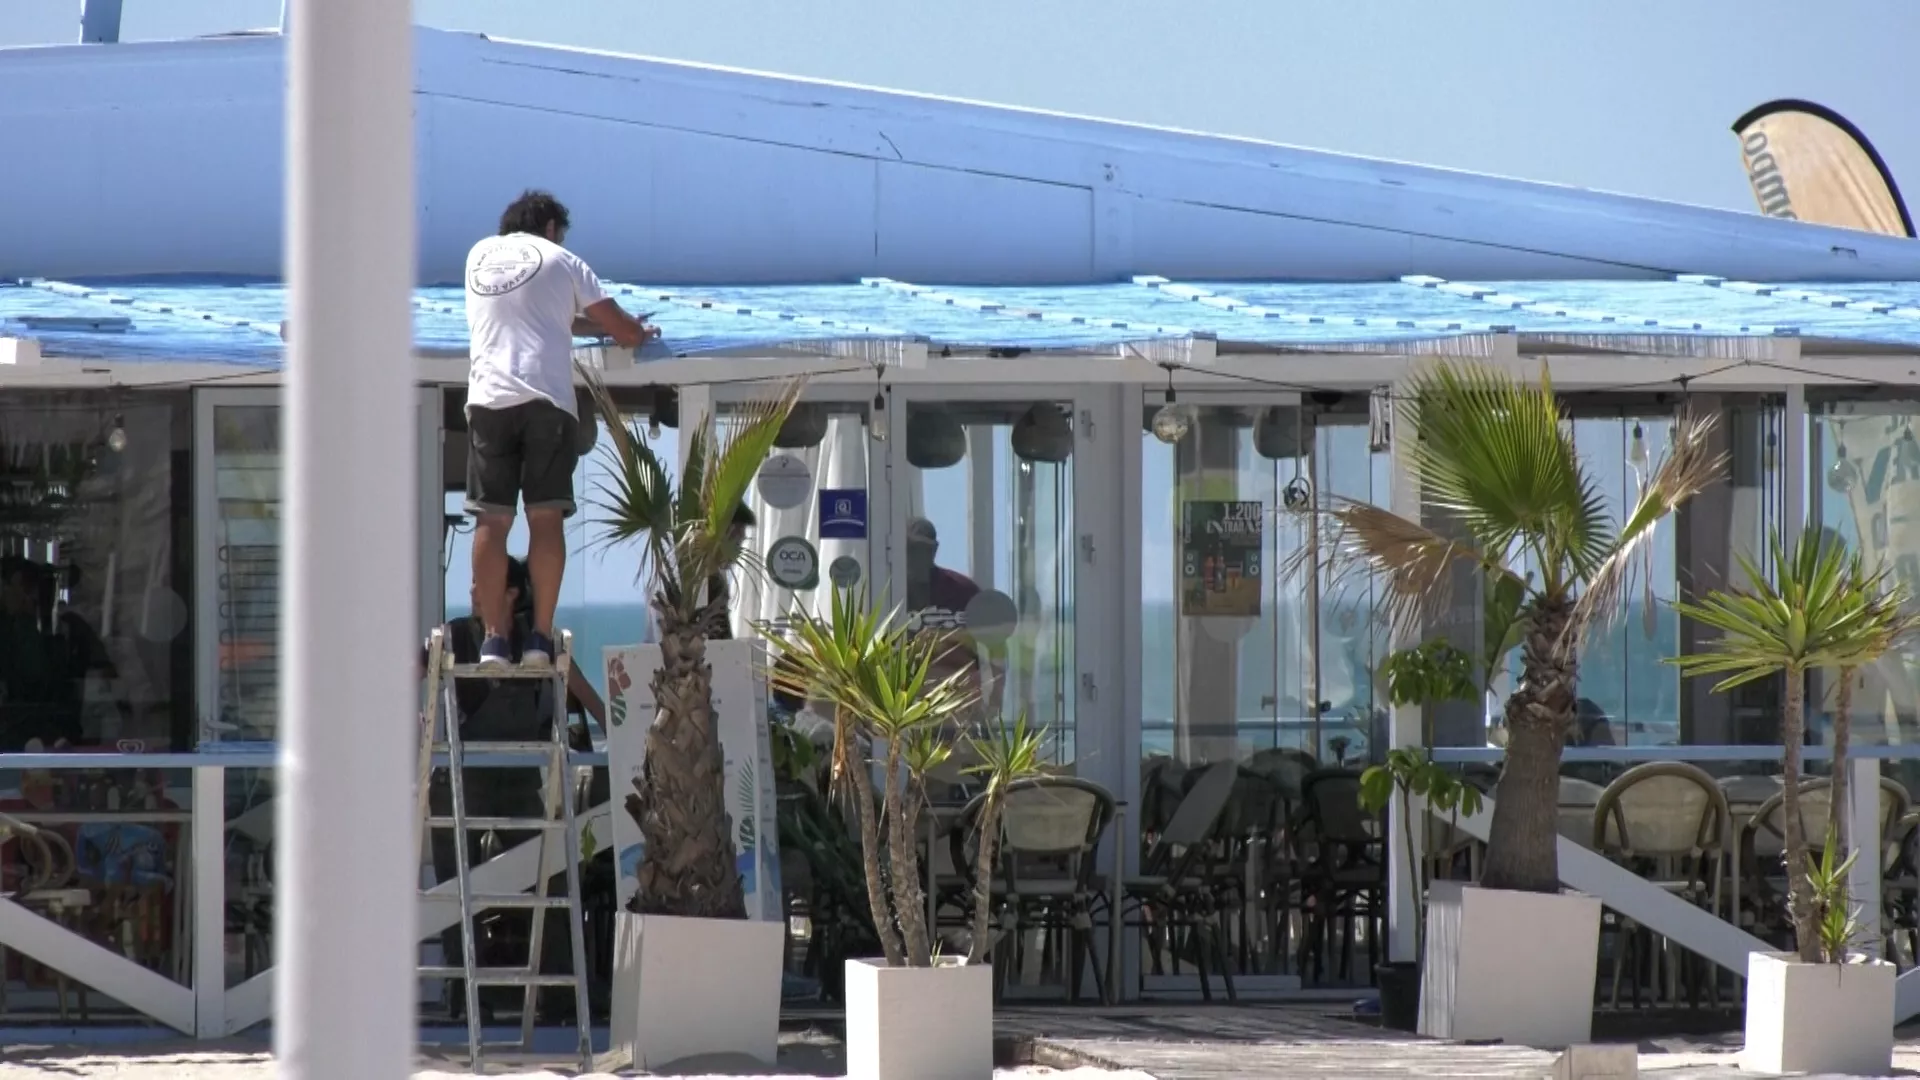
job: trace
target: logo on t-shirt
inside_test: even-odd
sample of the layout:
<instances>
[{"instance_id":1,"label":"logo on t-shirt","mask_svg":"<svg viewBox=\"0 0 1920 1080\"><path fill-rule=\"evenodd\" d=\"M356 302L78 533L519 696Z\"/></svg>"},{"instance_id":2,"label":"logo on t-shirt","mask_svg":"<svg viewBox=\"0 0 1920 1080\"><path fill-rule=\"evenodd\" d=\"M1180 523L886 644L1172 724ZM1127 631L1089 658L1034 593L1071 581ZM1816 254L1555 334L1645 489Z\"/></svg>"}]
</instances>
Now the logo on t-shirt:
<instances>
[{"instance_id":1,"label":"logo on t-shirt","mask_svg":"<svg viewBox=\"0 0 1920 1080\"><path fill-rule=\"evenodd\" d=\"M497 297L513 291L532 279L542 266L543 256L539 248L528 241L509 238L502 238L475 257L468 274L468 288L474 295Z\"/></svg>"}]
</instances>

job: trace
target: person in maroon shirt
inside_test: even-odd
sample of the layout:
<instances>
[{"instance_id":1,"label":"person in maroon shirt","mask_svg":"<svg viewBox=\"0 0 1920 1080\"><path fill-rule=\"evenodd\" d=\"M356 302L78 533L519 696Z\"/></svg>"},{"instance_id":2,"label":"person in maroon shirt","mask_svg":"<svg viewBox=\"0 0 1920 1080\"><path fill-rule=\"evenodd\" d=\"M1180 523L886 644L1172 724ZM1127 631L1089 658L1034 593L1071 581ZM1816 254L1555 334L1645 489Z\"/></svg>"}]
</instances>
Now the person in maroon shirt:
<instances>
[{"instance_id":1,"label":"person in maroon shirt","mask_svg":"<svg viewBox=\"0 0 1920 1080\"><path fill-rule=\"evenodd\" d=\"M907 528L907 609L920 617L922 626L934 630L953 630L955 644L937 659L930 677L941 680L958 672L971 671L973 688L989 716L999 709L1002 684L998 665L988 662L983 668L981 644L966 630L965 617L969 605L983 591L975 582L961 573L937 565L938 537L934 524L924 518L914 518Z\"/></svg>"}]
</instances>

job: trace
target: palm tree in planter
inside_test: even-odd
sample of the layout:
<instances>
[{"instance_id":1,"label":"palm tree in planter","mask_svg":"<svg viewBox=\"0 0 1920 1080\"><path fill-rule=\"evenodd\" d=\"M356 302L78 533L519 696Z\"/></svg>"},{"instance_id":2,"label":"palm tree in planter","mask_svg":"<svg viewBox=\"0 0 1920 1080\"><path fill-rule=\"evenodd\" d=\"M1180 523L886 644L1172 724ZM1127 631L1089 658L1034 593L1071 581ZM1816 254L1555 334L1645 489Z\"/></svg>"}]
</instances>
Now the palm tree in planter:
<instances>
[{"instance_id":1,"label":"palm tree in planter","mask_svg":"<svg viewBox=\"0 0 1920 1080\"><path fill-rule=\"evenodd\" d=\"M1619 525L1609 515L1601 486L1581 459L1544 369L1536 386L1488 365L1442 361L1416 372L1397 403L1402 422L1396 444L1433 519L1452 523L1445 532L1366 503L1332 498L1313 509L1330 533L1321 548L1333 563L1377 575L1388 616L1407 632L1419 634L1447 611L1454 573L1464 568L1480 576L1490 597L1509 598L1518 618L1522 677L1505 704L1506 762L1495 793L1483 878L1476 889L1438 881L1429 899L1429 919L1447 919L1450 942L1474 939L1483 930L1506 947L1456 952L1439 971L1429 962L1422 985L1453 1005L1451 1015L1431 1017L1434 1034L1463 1038L1495 1037L1546 1044L1585 1041L1591 1028L1591 973L1597 958L1599 901L1560 894L1556 830L1560 758L1575 712L1579 649L1590 627L1618 613L1658 522L1717 477L1724 461L1708 445L1711 420L1685 415L1673 421L1671 445Z\"/></svg>"},{"instance_id":2,"label":"palm tree in planter","mask_svg":"<svg viewBox=\"0 0 1920 1080\"><path fill-rule=\"evenodd\" d=\"M1771 542L1772 577L1743 555L1744 587L1675 606L1681 614L1721 632L1703 653L1675 659L1685 675L1721 676L1716 693L1763 679L1784 675L1782 811L1789 912L1797 951L1791 955L1754 954L1750 959L1744 1067L1761 1071L1866 1072L1878 1075L1890 1070L1893 966L1855 953L1845 874L1854 855L1840 849L1847 834L1847 749L1850 724L1844 687L1834 722L1834 748L1825 851L1818 861L1811 855L1800 804L1807 674L1818 669L1840 671L1843 684L1920 629L1920 616L1909 610L1910 593L1884 567L1871 569L1834 534L1812 523L1790 551L1776 535ZM1861 849L1875 856L1877 837ZM1789 1037L1788 1015L1796 1017Z\"/></svg>"},{"instance_id":3,"label":"palm tree in planter","mask_svg":"<svg viewBox=\"0 0 1920 1080\"><path fill-rule=\"evenodd\" d=\"M949 634L910 630L898 610L884 615L858 601L850 589L835 590L828 619L816 620L796 611L785 638L771 624L760 628L786 661L774 675L788 689L834 706L833 788L853 804L860 827L869 901L885 955L882 961L847 960L845 981L849 1075L874 1080L899 1076L992 1076L992 972L985 964L993 844L999 832L1000 798L1012 782L1037 772L1044 735L1021 722L963 736L979 759L969 770L983 777L987 794L977 872L975 930L967 959L943 957L929 921L919 848L921 811L926 801L926 775L949 760L954 744L947 735L976 702L964 671L936 680L935 661L952 646ZM877 805L871 771L876 766L883 780Z\"/></svg>"},{"instance_id":4,"label":"palm tree in planter","mask_svg":"<svg viewBox=\"0 0 1920 1080\"><path fill-rule=\"evenodd\" d=\"M795 380L773 396L745 404L722 426L705 416L689 432L686 455L676 482L636 421L629 421L597 373L581 369L607 434L607 477L596 494L602 543L643 545L649 606L654 613L661 663L648 679L657 711L646 734L641 774L624 804L643 836L636 894L618 921L613 1038L644 1069L700 1053L743 1052L771 1062L777 1043L784 926L779 922L748 921L727 803L726 763L714 712L712 668L707 659L708 635L727 618L726 574L751 563L733 519L803 387ZM698 967L700 979L686 979L687 967Z\"/></svg>"}]
</instances>

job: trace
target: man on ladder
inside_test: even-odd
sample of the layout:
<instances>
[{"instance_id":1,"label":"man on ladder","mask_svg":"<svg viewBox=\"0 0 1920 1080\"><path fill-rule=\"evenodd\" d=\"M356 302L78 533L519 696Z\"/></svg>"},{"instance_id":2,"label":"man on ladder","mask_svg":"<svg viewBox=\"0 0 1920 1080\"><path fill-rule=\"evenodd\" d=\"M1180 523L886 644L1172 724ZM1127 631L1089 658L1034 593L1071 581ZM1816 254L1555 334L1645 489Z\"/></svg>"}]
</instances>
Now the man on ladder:
<instances>
[{"instance_id":1,"label":"man on ladder","mask_svg":"<svg viewBox=\"0 0 1920 1080\"><path fill-rule=\"evenodd\" d=\"M534 619L520 662L533 667L552 661L554 653L554 620L566 559L564 520L574 513L575 427L579 423L571 344L576 333L609 337L622 347L637 348L660 332L632 318L603 292L595 272L562 245L570 223L567 209L546 192L526 191L506 209L497 235L478 242L467 257L465 297L471 349L467 410L469 437L466 508L476 519L472 557L474 599L486 630L479 657L483 666L513 663L507 637L510 615L506 597L507 541L519 503L525 500Z\"/></svg>"}]
</instances>

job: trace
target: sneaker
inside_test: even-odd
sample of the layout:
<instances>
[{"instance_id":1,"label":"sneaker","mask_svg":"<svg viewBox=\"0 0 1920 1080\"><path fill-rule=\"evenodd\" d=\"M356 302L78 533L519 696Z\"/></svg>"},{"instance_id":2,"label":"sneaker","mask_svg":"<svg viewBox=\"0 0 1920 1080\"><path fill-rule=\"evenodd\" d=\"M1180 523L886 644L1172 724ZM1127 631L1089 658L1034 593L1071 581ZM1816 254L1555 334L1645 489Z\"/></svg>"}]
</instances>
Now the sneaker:
<instances>
[{"instance_id":1,"label":"sneaker","mask_svg":"<svg viewBox=\"0 0 1920 1080\"><path fill-rule=\"evenodd\" d=\"M507 639L496 634L485 637L480 649L479 665L484 666L509 666L512 662L511 648Z\"/></svg>"},{"instance_id":2,"label":"sneaker","mask_svg":"<svg viewBox=\"0 0 1920 1080\"><path fill-rule=\"evenodd\" d=\"M546 635L536 631L528 633L522 653L521 662L522 667L538 668L549 667L553 664L554 647L553 641Z\"/></svg>"}]
</instances>

